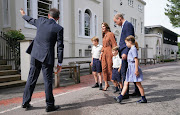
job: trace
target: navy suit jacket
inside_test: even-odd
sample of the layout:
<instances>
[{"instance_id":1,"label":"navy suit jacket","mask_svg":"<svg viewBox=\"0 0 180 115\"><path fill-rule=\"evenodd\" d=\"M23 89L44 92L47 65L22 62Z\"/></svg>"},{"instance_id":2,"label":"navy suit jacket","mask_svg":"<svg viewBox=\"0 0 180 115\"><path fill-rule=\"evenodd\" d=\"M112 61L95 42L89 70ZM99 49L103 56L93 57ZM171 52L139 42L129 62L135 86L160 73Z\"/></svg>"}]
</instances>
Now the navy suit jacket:
<instances>
[{"instance_id":1,"label":"navy suit jacket","mask_svg":"<svg viewBox=\"0 0 180 115\"><path fill-rule=\"evenodd\" d=\"M127 36L131 35L135 36L134 32L134 28L132 24L130 22L126 21L123 26L120 39L119 45L119 47L120 45L119 50L122 57L122 54L126 54L127 56L129 49L126 45L125 41L126 37L129 37Z\"/></svg>"},{"instance_id":2,"label":"navy suit jacket","mask_svg":"<svg viewBox=\"0 0 180 115\"><path fill-rule=\"evenodd\" d=\"M26 52L30 54L31 54L32 58L33 57L41 62L49 64L54 66L55 52L54 48L57 41L57 45L58 63L62 63L63 59L63 52L64 48L63 39L63 30L64 30L62 26L58 25L55 21L56 20L43 18L34 19L26 15L24 15L23 18L25 20L29 23L37 27L37 31L36 36L28 48Z\"/></svg>"}]
</instances>

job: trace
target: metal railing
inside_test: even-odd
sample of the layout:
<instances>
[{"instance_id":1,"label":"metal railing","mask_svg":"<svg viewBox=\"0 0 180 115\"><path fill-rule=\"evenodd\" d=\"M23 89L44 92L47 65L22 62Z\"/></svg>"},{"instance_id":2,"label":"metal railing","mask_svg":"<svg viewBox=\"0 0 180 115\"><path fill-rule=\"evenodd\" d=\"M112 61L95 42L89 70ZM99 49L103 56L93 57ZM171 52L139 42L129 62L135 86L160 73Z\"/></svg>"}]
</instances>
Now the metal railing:
<instances>
[{"instance_id":1,"label":"metal railing","mask_svg":"<svg viewBox=\"0 0 180 115\"><path fill-rule=\"evenodd\" d=\"M20 43L13 39L7 38L6 38L4 33L2 31L0 34L0 56L1 56L4 58L2 59L7 61L7 65L12 65L12 68L18 70L19 70L20 64Z\"/></svg>"}]
</instances>

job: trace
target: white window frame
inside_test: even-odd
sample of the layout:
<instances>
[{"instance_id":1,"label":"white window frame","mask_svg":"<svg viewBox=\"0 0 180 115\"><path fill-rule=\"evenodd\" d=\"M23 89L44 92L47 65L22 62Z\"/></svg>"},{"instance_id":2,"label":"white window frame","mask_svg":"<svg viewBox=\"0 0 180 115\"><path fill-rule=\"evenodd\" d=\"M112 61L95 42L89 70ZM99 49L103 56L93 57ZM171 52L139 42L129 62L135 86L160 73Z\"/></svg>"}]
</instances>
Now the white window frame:
<instances>
[{"instance_id":1,"label":"white window frame","mask_svg":"<svg viewBox=\"0 0 180 115\"><path fill-rule=\"evenodd\" d=\"M63 17L63 0L59 0L59 3L58 2L58 0L51 0L52 2L52 9L53 7L58 9L58 5L59 5L60 14L60 18L58 22L62 27L64 22ZM31 5L32 3L31 7L32 11L31 9L32 13L32 18L37 19L38 17L38 0L33 0L33 3L31 0ZM25 27L28 28L32 29L36 29L36 27L30 24L28 24L25 20ZM24 0L24 9L26 13L27 11L27 0Z\"/></svg>"},{"instance_id":2,"label":"white window frame","mask_svg":"<svg viewBox=\"0 0 180 115\"><path fill-rule=\"evenodd\" d=\"M114 16L119 12L116 10L114 10ZM114 21L114 27L117 27L116 23Z\"/></svg>"},{"instance_id":3,"label":"white window frame","mask_svg":"<svg viewBox=\"0 0 180 115\"><path fill-rule=\"evenodd\" d=\"M143 7L140 5L138 5L138 10L139 12L143 12Z\"/></svg>"},{"instance_id":4,"label":"white window frame","mask_svg":"<svg viewBox=\"0 0 180 115\"><path fill-rule=\"evenodd\" d=\"M134 31L136 32L136 27L137 29L136 25L137 27L137 19L131 17L131 22L134 27Z\"/></svg>"},{"instance_id":5,"label":"white window frame","mask_svg":"<svg viewBox=\"0 0 180 115\"><path fill-rule=\"evenodd\" d=\"M141 34L144 34L144 30L143 27L144 29L144 24L145 23L141 22Z\"/></svg>"},{"instance_id":6,"label":"white window frame","mask_svg":"<svg viewBox=\"0 0 180 115\"><path fill-rule=\"evenodd\" d=\"M82 22L83 24L82 17L82 10L78 10L78 32L79 36L82 36L83 35Z\"/></svg>"},{"instance_id":7,"label":"white window frame","mask_svg":"<svg viewBox=\"0 0 180 115\"><path fill-rule=\"evenodd\" d=\"M92 18L93 20L93 15L91 10L87 8L88 9L85 9L83 13L84 14L84 18L83 16L84 20L83 24L84 22L84 28L83 26L84 30L83 28L84 34L83 36L89 38L93 35L93 22ZM87 10L91 11L90 12L89 16L90 14L90 35L88 36L85 35L85 11Z\"/></svg>"},{"instance_id":8,"label":"white window frame","mask_svg":"<svg viewBox=\"0 0 180 115\"><path fill-rule=\"evenodd\" d=\"M61 25L62 27L64 23L63 16L64 11L63 10L63 0L59 0L59 3L58 0L52 0L52 8L57 8L60 12L60 17L57 23Z\"/></svg>"},{"instance_id":9,"label":"white window frame","mask_svg":"<svg viewBox=\"0 0 180 115\"><path fill-rule=\"evenodd\" d=\"M133 7L134 3L134 1L132 0L128 0L128 5L132 7Z\"/></svg>"},{"instance_id":10,"label":"white window frame","mask_svg":"<svg viewBox=\"0 0 180 115\"><path fill-rule=\"evenodd\" d=\"M3 18L3 28L6 28L11 27L11 22L10 18L11 20L10 9L10 0L7 0L8 2L8 19L7 18L6 20L8 20L8 23L9 24L5 24L4 21L5 23L5 15L4 12L5 12L4 9L5 11L4 7L4 3L6 0L3 0L2 3L2 8Z\"/></svg>"},{"instance_id":11,"label":"white window frame","mask_svg":"<svg viewBox=\"0 0 180 115\"><path fill-rule=\"evenodd\" d=\"M32 15L32 18L37 19L38 13L37 15L38 11L38 6L37 2L39 2L37 0L33 0L33 2L31 1L32 6L31 4L32 9L31 7L32 11L31 9L32 13L31 11ZM25 21L25 27L27 28L36 29L36 27L30 24ZM27 0L24 0L24 7L25 5L24 9L27 14Z\"/></svg>"},{"instance_id":12,"label":"white window frame","mask_svg":"<svg viewBox=\"0 0 180 115\"><path fill-rule=\"evenodd\" d=\"M94 36L98 36L98 18L96 14L94 17Z\"/></svg>"}]
</instances>

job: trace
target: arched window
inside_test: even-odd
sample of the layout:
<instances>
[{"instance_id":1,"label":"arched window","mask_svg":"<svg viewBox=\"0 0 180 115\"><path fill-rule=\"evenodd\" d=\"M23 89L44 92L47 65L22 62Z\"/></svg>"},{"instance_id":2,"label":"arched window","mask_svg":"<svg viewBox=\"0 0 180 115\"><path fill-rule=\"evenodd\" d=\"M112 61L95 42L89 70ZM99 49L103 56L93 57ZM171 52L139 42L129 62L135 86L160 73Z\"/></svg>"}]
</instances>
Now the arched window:
<instances>
[{"instance_id":1,"label":"arched window","mask_svg":"<svg viewBox=\"0 0 180 115\"><path fill-rule=\"evenodd\" d=\"M82 35L82 13L79 9L79 35Z\"/></svg>"},{"instance_id":2,"label":"arched window","mask_svg":"<svg viewBox=\"0 0 180 115\"><path fill-rule=\"evenodd\" d=\"M95 21L94 19L95 27L95 36L97 36L97 32L98 33L97 31L98 29L97 25L98 27L97 22L97 16L95 14Z\"/></svg>"},{"instance_id":3,"label":"arched window","mask_svg":"<svg viewBox=\"0 0 180 115\"><path fill-rule=\"evenodd\" d=\"M85 10L84 19L84 24L85 36L90 36L91 30L91 11L87 9Z\"/></svg>"}]
</instances>

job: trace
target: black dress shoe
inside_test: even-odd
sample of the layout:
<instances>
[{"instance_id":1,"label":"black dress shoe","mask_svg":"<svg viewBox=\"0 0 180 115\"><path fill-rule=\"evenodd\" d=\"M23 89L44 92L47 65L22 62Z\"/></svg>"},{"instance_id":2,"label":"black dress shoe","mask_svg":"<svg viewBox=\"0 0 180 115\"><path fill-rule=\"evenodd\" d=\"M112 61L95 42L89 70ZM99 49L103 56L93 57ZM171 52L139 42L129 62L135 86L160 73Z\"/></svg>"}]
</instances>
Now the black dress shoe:
<instances>
[{"instance_id":1,"label":"black dress shoe","mask_svg":"<svg viewBox=\"0 0 180 115\"><path fill-rule=\"evenodd\" d=\"M99 90L100 90L104 89L102 87L102 82L99 86Z\"/></svg>"},{"instance_id":2,"label":"black dress shoe","mask_svg":"<svg viewBox=\"0 0 180 115\"><path fill-rule=\"evenodd\" d=\"M25 108L25 112L26 111L32 108L32 106L28 103L29 104L24 104L23 103L22 108Z\"/></svg>"},{"instance_id":3,"label":"black dress shoe","mask_svg":"<svg viewBox=\"0 0 180 115\"><path fill-rule=\"evenodd\" d=\"M114 97L114 100L119 103L121 103L122 99L117 98L119 97Z\"/></svg>"},{"instance_id":4,"label":"black dress shoe","mask_svg":"<svg viewBox=\"0 0 180 115\"><path fill-rule=\"evenodd\" d=\"M99 86L99 84L97 83L93 86L91 87L94 88L98 88Z\"/></svg>"},{"instance_id":5,"label":"black dress shoe","mask_svg":"<svg viewBox=\"0 0 180 115\"><path fill-rule=\"evenodd\" d=\"M27 108L25 109L32 107L29 103L28 104L24 104L23 103L22 108Z\"/></svg>"},{"instance_id":6,"label":"black dress shoe","mask_svg":"<svg viewBox=\"0 0 180 115\"><path fill-rule=\"evenodd\" d=\"M116 90L112 93L116 93L121 90L118 89Z\"/></svg>"},{"instance_id":7,"label":"black dress shoe","mask_svg":"<svg viewBox=\"0 0 180 115\"><path fill-rule=\"evenodd\" d=\"M146 100L145 100L142 99L136 102L140 103L147 103L147 100Z\"/></svg>"},{"instance_id":8,"label":"black dress shoe","mask_svg":"<svg viewBox=\"0 0 180 115\"><path fill-rule=\"evenodd\" d=\"M61 106L53 106L51 107L46 107L46 112L49 112L58 110L60 107Z\"/></svg>"},{"instance_id":9,"label":"black dress shoe","mask_svg":"<svg viewBox=\"0 0 180 115\"><path fill-rule=\"evenodd\" d=\"M131 93L133 94L128 94L131 96L141 96L141 94L136 92Z\"/></svg>"}]
</instances>

